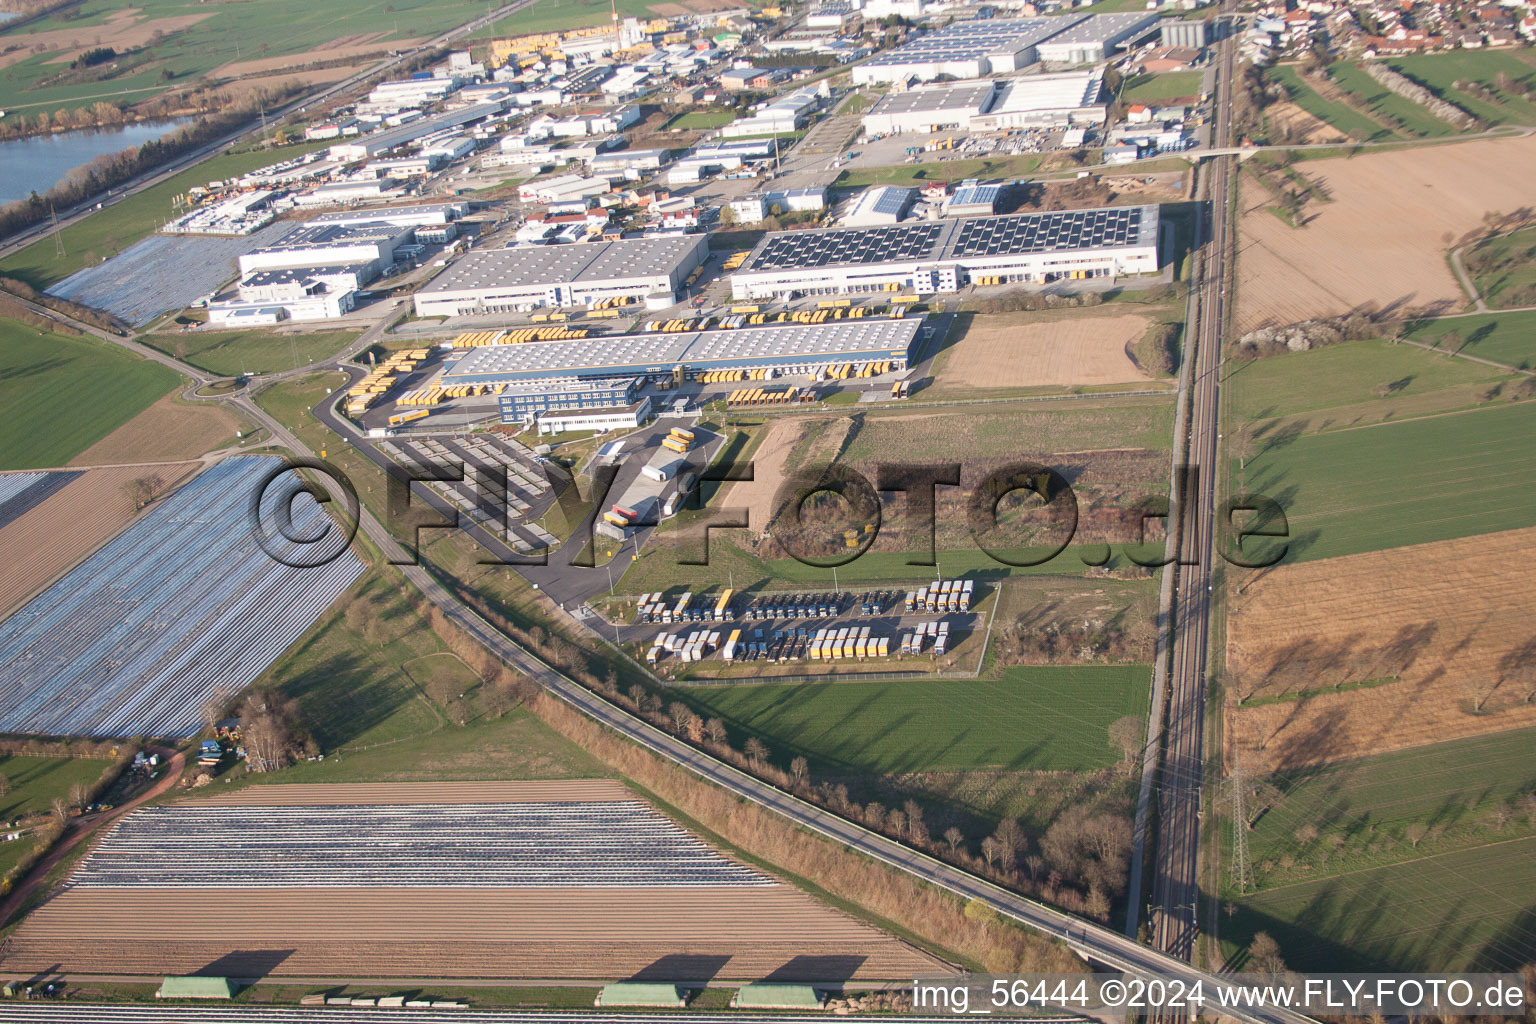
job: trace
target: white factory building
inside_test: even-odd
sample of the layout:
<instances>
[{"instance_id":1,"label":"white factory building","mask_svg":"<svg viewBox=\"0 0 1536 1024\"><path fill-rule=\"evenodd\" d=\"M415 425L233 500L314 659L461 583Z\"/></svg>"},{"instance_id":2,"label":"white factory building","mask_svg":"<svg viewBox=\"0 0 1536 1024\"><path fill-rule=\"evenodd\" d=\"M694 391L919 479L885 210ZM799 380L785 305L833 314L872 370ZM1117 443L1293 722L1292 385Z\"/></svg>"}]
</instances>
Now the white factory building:
<instances>
[{"instance_id":1,"label":"white factory building","mask_svg":"<svg viewBox=\"0 0 1536 1024\"><path fill-rule=\"evenodd\" d=\"M326 213L312 217L305 223L311 225L341 225L352 226L374 223L401 226L422 226L443 225L466 215L469 210L468 204L463 202L441 202L414 206L396 207L375 207L364 210Z\"/></svg>"},{"instance_id":2,"label":"white factory building","mask_svg":"<svg viewBox=\"0 0 1536 1024\"><path fill-rule=\"evenodd\" d=\"M971 118L970 129L977 131L1006 130L1103 123L1107 115L1107 104L1103 100L1103 72L1101 67L1079 71L1021 76L1000 81L1001 88L988 109Z\"/></svg>"},{"instance_id":3,"label":"white factory building","mask_svg":"<svg viewBox=\"0 0 1536 1024\"><path fill-rule=\"evenodd\" d=\"M239 256L238 265L242 278L257 270L358 264L369 268L368 281L394 262L395 251L412 240L414 228L408 225L381 223L348 224L313 222L297 227L272 244Z\"/></svg>"},{"instance_id":4,"label":"white factory building","mask_svg":"<svg viewBox=\"0 0 1536 1024\"><path fill-rule=\"evenodd\" d=\"M820 229L769 233L732 277L732 297L739 300L777 299L802 296L907 290L921 293L954 292L982 277L1007 282L1043 284L1069 277L1099 278L1155 273L1159 268L1159 208L1153 205L914 222L882 227Z\"/></svg>"},{"instance_id":5,"label":"white factory building","mask_svg":"<svg viewBox=\"0 0 1536 1024\"><path fill-rule=\"evenodd\" d=\"M721 138L732 138L793 133L805 125L809 117L826 94L826 87L823 83L819 87L803 88L776 98L754 111L751 116L737 120L723 127L720 131Z\"/></svg>"},{"instance_id":6,"label":"white factory building","mask_svg":"<svg viewBox=\"0 0 1536 1024\"><path fill-rule=\"evenodd\" d=\"M1062 16L1016 19L993 18L954 22L936 31L919 36L897 48L852 68L852 79L855 84L897 83L911 80L930 81L946 76L959 79L972 79L1020 70L1036 61L1036 47L1042 41L1086 20L1088 15L1071 14Z\"/></svg>"},{"instance_id":7,"label":"white factory building","mask_svg":"<svg viewBox=\"0 0 1536 1024\"><path fill-rule=\"evenodd\" d=\"M880 98L861 119L866 135L882 135L914 132L919 133L967 129L974 117L986 111L995 99L998 83L994 81L952 83L920 87L900 92L892 92Z\"/></svg>"},{"instance_id":8,"label":"white factory building","mask_svg":"<svg viewBox=\"0 0 1536 1024\"><path fill-rule=\"evenodd\" d=\"M1095 14L1040 42L1037 46L1037 58L1044 63L1069 65L1100 62L1109 58L1117 48L1143 37L1157 34L1160 17L1156 12L1124 12Z\"/></svg>"},{"instance_id":9,"label":"white factory building","mask_svg":"<svg viewBox=\"0 0 1536 1024\"><path fill-rule=\"evenodd\" d=\"M686 275L703 262L708 250L707 235L661 235L644 238L560 245L534 245L474 251L460 258L415 294L415 312L421 316L452 316L523 310L544 306L577 306L617 297L640 298L659 308L672 305Z\"/></svg>"}]
</instances>

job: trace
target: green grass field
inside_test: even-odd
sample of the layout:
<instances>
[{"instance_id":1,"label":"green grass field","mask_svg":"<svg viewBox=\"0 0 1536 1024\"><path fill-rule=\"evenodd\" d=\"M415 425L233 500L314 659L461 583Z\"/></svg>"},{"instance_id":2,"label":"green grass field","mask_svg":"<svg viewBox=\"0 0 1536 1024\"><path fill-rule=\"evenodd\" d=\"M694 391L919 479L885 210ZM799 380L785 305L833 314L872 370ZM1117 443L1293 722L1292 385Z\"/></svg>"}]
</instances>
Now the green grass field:
<instances>
[{"instance_id":1,"label":"green grass field","mask_svg":"<svg viewBox=\"0 0 1536 1024\"><path fill-rule=\"evenodd\" d=\"M323 5L304 5L285 0L246 0L240 3L208 5L191 0L143 0L133 5L141 20L201 16L202 20L177 30L173 28L126 59L123 75L86 83L66 74L69 62L47 63L60 56L56 51L30 56L0 71L0 107L26 113L88 105L99 99L139 101L171 87L185 86L229 63L305 52L349 35L383 33L383 39L427 38L487 12L486 6L467 0L393 0L382 6L370 0L341 0ZM111 0L87 0L82 4L29 24L0 38L5 45L31 46L27 37L37 32L63 30L89 47L102 32L108 15L124 8ZM163 70L171 73L169 81L161 78Z\"/></svg>"},{"instance_id":2,"label":"green grass field","mask_svg":"<svg viewBox=\"0 0 1536 1024\"><path fill-rule=\"evenodd\" d=\"M140 341L190 364L217 374L263 373L291 369L308 364L328 360L357 338L357 331L331 331L279 332L268 329L250 329L243 331L199 331L145 335Z\"/></svg>"},{"instance_id":3,"label":"green grass field","mask_svg":"<svg viewBox=\"0 0 1536 1024\"><path fill-rule=\"evenodd\" d=\"M61 466L123 424L178 385L181 377L173 371L94 338L45 334L17 321L0 320L0 431L0 469L22 469Z\"/></svg>"},{"instance_id":4,"label":"green grass field","mask_svg":"<svg viewBox=\"0 0 1536 1024\"><path fill-rule=\"evenodd\" d=\"M814 774L838 775L992 768L1019 770L1086 771L1111 766L1122 756L1108 742L1107 727L1122 716L1145 716L1149 700L1150 670L1144 666L1010 668L999 681L909 681L781 685L743 685L673 690L706 717L720 717L729 727L736 746L753 734L763 739L775 764L787 765L795 755L807 756Z\"/></svg>"},{"instance_id":5,"label":"green grass field","mask_svg":"<svg viewBox=\"0 0 1536 1024\"><path fill-rule=\"evenodd\" d=\"M9 791L0 798L0 818L5 820L48 813L53 800L58 797L68 798L70 790L76 784L89 785L96 782L110 766L111 762L97 759L11 755L0 755L0 773L9 782Z\"/></svg>"},{"instance_id":6,"label":"green grass field","mask_svg":"<svg viewBox=\"0 0 1536 1024\"><path fill-rule=\"evenodd\" d=\"M1511 54L1490 50L1462 51L1397 58L1388 62L1391 67L1413 79L1437 94L1491 124L1536 124L1536 101L1497 89L1496 80L1501 72L1514 81L1529 85L1536 84L1536 68ZM1469 81L1479 83L1497 94L1497 102L1491 102L1454 88L1456 81Z\"/></svg>"},{"instance_id":7,"label":"green grass field","mask_svg":"<svg viewBox=\"0 0 1536 1024\"><path fill-rule=\"evenodd\" d=\"M159 184L96 213L60 231L66 255L59 257L52 234L0 261L0 275L17 278L42 291L88 265L89 257L106 258L152 233L173 215L172 198L193 186L236 175L326 146L324 142L314 142L300 145L220 155L199 164Z\"/></svg>"},{"instance_id":8,"label":"green grass field","mask_svg":"<svg viewBox=\"0 0 1536 1024\"><path fill-rule=\"evenodd\" d=\"M1536 507L1530 500L1536 452L1527 442L1536 432L1536 402L1527 401L1325 433L1260 437L1246 473L1249 488L1277 500L1288 516L1291 541L1288 560L1307 560L1364 552L1536 525Z\"/></svg>"},{"instance_id":9,"label":"green grass field","mask_svg":"<svg viewBox=\"0 0 1536 1024\"><path fill-rule=\"evenodd\" d=\"M1432 115L1423 106L1389 91L1353 63L1339 62L1328 68L1328 74L1338 86L1358 99L1374 114L1390 116L1402 125L1405 132L1419 137L1437 137L1454 134L1456 130L1449 124Z\"/></svg>"},{"instance_id":10,"label":"green grass field","mask_svg":"<svg viewBox=\"0 0 1536 1024\"><path fill-rule=\"evenodd\" d=\"M1536 367L1536 311L1528 311L1460 317L1426 322L1405 335L1413 340L1527 369Z\"/></svg>"},{"instance_id":11,"label":"green grass field","mask_svg":"<svg viewBox=\"0 0 1536 1024\"><path fill-rule=\"evenodd\" d=\"M1401 137L1397 134L1344 104L1324 98L1300 77L1295 68L1290 66L1274 66L1266 72L1267 78L1285 85L1293 102L1309 113L1328 123L1353 139L1361 141L1377 141Z\"/></svg>"},{"instance_id":12,"label":"green grass field","mask_svg":"<svg viewBox=\"0 0 1536 1024\"><path fill-rule=\"evenodd\" d=\"M1531 892L1536 881L1536 821L1521 804L1536 782L1536 729L1525 730L1455 741L1271 777L1261 782L1249 844L1259 892L1239 899L1240 912L1223 929L1223 939L1234 948L1262 929L1278 940L1288 965L1298 969L1512 969L1527 963L1536 932L1528 904L1513 894Z\"/></svg>"},{"instance_id":13,"label":"green grass field","mask_svg":"<svg viewBox=\"0 0 1536 1024\"><path fill-rule=\"evenodd\" d=\"M558 31L607 23L611 15L610 0L537 0L539 1L514 13L475 34L477 38L493 38L524 34ZM630 15L643 19L654 17L647 0L617 0L617 8L621 17Z\"/></svg>"},{"instance_id":14,"label":"green grass field","mask_svg":"<svg viewBox=\"0 0 1536 1024\"><path fill-rule=\"evenodd\" d=\"M1310 431L1353 426L1392 418L1477 405L1477 395L1494 382L1508 377L1508 373L1464 360L1449 359L1413 346L1370 339L1232 365L1224 382L1231 392L1233 412L1250 422L1307 414L1306 429ZM1384 385L1392 390L1385 397L1375 392Z\"/></svg>"},{"instance_id":15,"label":"green grass field","mask_svg":"<svg viewBox=\"0 0 1536 1024\"><path fill-rule=\"evenodd\" d=\"M1201 92L1203 73L1196 71L1174 72L1139 75L1127 80L1122 88L1121 99L1129 103L1158 103L1179 99L1197 99Z\"/></svg>"}]
</instances>

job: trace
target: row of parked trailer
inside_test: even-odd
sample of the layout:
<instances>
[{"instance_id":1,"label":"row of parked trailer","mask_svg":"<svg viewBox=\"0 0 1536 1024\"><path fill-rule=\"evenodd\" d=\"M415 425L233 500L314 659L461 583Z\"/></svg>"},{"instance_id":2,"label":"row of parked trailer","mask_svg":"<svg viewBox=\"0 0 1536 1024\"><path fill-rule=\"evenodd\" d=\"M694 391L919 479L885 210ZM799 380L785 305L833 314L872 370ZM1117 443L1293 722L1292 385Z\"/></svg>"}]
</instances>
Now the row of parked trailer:
<instances>
[{"instance_id":1,"label":"row of parked trailer","mask_svg":"<svg viewBox=\"0 0 1536 1024\"><path fill-rule=\"evenodd\" d=\"M949 623L944 621L932 621L921 625L912 632L903 634L900 640L899 653L905 655L922 653L928 638L932 638L932 652L934 656L940 656L947 652L949 637Z\"/></svg>"},{"instance_id":2,"label":"row of parked trailer","mask_svg":"<svg viewBox=\"0 0 1536 1024\"><path fill-rule=\"evenodd\" d=\"M945 581L935 581L928 586L907 593L905 599L905 610L909 613L922 611L930 613L945 612L962 612L970 610L974 592L974 581L953 579Z\"/></svg>"},{"instance_id":3,"label":"row of parked trailer","mask_svg":"<svg viewBox=\"0 0 1536 1024\"><path fill-rule=\"evenodd\" d=\"M735 590L727 589L714 599L704 597L696 603L692 592L685 592L675 600L666 599L662 592L644 594L638 601L635 622L640 624L708 621L728 621L737 618L753 621L763 620L835 617L845 610L867 616L883 614L900 599L898 591L877 591L856 595L849 592L811 594L807 593L790 593L766 595L753 599L743 607L734 607Z\"/></svg>"},{"instance_id":4,"label":"row of parked trailer","mask_svg":"<svg viewBox=\"0 0 1536 1024\"><path fill-rule=\"evenodd\" d=\"M526 342L581 339L590 335L586 328L576 328L543 326L511 329L485 330L460 333L450 343L453 348L463 348L522 343Z\"/></svg>"},{"instance_id":5,"label":"row of parked trailer","mask_svg":"<svg viewBox=\"0 0 1536 1024\"><path fill-rule=\"evenodd\" d=\"M726 621L732 617L731 603L734 591L728 588L710 605L707 598L694 607L692 592L685 592L675 601L668 601L662 592L643 594L637 604L636 623L662 623L708 621Z\"/></svg>"},{"instance_id":6,"label":"row of parked trailer","mask_svg":"<svg viewBox=\"0 0 1536 1024\"><path fill-rule=\"evenodd\" d=\"M678 454L686 454L695 441L695 434L691 431L684 428L675 427L670 429L668 434L661 442L662 446Z\"/></svg>"},{"instance_id":7,"label":"row of parked trailer","mask_svg":"<svg viewBox=\"0 0 1536 1024\"><path fill-rule=\"evenodd\" d=\"M754 630L755 639L746 639L742 627L728 631L709 629L660 634L654 638L646 656L647 663L654 666L671 654L684 663L700 662L717 651L722 661L748 661L764 659L781 663L793 660L825 661L890 657L893 649L893 637L874 633L872 626L854 626L813 629L804 627L775 630L766 638L763 630ZM935 658L947 652L949 638L949 623L936 621L923 624L912 631L903 633L894 647L898 655L917 655L929 648Z\"/></svg>"},{"instance_id":8,"label":"row of parked trailer","mask_svg":"<svg viewBox=\"0 0 1536 1024\"><path fill-rule=\"evenodd\" d=\"M797 387L791 386L782 390L768 390L761 388L746 388L733 390L728 397L728 405L732 407L745 407L792 404L797 400L808 402L816 400L814 392L809 390L803 392Z\"/></svg>"}]
</instances>

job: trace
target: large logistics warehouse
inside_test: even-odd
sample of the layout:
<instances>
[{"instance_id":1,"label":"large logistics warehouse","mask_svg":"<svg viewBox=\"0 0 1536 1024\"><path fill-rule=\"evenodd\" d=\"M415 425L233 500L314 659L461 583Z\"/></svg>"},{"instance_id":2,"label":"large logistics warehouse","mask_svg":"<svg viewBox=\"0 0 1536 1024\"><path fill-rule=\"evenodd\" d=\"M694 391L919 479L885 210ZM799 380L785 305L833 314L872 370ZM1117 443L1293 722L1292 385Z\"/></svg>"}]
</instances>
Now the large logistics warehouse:
<instances>
[{"instance_id":1,"label":"large logistics warehouse","mask_svg":"<svg viewBox=\"0 0 1536 1024\"><path fill-rule=\"evenodd\" d=\"M1161 17L1155 12L1120 12L1093 15L1040 42L1036 51L1039 61L1058 64L1073 64L1092 63L1106 60L1119 46L1157 33Z\"/></svg>"},{"instance_id":2,"label":"large logistics warehouse","mask_svg":"<svg viewBox=\"0 0 1536 1024\"><path fill-rule=\"evenodd\" d=\"M863 318L819 324L794 324L685 332L600 336L572 340L489 346L469 349L444 370L440 386L518 384L524 382L567 382L622 379L650 375L672 375L681 367L684 375L720 370L766 370L780 376L811 375L829 364L891 362L893 370L904 368L911 357L922 326L921 317L890 319Z\"/></svg>"},{"instance_id":3,"label":"large logistics warehouse","mask_svg":"<svg viewBox=\"0 0 1536 1024\"><path fill-rule=\"evenodd\" d=\"M990 131L1103 122L1107 105L1100 100L1103 78L1102 68L1050 74L1034 74L975 82L953 82L919 87L882 96L861 120L868 135L957 130Z\"/></svg>"},{"instance_id":4,"label":"large logistics warehouse","mask_svg":"<svg viewBox=\"0 0 1536 1024\"><path fill-rule=\"evenodd\" d=\"M1059 16L1018 19L993 18L955 22L934 32L920 36L894 50L854 67L851 74L854 84L896 83L915 78L930 81L946 76L967 79L1020 70L1037 60L1036 45L1086 20L1084 13Z\"/></svg>"},{"instance_id":5,"label":"large logistics warehouse","mask_svg":"<svg viewBox=\"0 0 1536 1024\"><path fill-rule=\"evenodd\" d=\"M921 292L951 292L984 278L989 283L1021 282L1044 283L1068 277L1095 277L1155 273L1159 267L1159 209L1155 206L1124 207L985 217L937 222L914 222L885 227L774 232L763 238L731 280L734 299L773 299L807 295L911 289Z\"/></svg>"},{"instance_id":6,"label":"large logistics warehouse","mask_svg":"<svg viewBox=\"0 0 1536 1024\"><path fill-rule=\"evenodd\" d=\"M460 258L415 294L415 310L419 316L453 316L524 310L536 307L589 305L618 296L655 300L664 307L675 303L677 291L687 274L704 261L708 246L707 235L696 234L557 245L535 245L474 251Z\"/></svg>"}]
</instances>

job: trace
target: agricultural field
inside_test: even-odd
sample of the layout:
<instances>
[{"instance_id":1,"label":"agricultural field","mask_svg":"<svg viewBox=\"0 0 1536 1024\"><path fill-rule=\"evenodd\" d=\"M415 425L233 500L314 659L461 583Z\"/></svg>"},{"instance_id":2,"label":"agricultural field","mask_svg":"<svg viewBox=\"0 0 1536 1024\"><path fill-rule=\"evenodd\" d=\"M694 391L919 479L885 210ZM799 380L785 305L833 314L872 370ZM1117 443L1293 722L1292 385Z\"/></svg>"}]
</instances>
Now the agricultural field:
<instances>
[{"instance_id":1,"label":"agricultural field","mask_svg":"<svg viewBox=\"0 0 1536 1024\"><path fill-rule=\"evenodd\" d=\"M1476 288L1487 304L1495 309L1536 306L1536 229L1526 228L1482 242L1466 251L1463 257L1468 270L1473 275Z\"/></svg>"},{"instance_id":2,"label":"agricultural field","mask_svg":"<svg viewBox=\"0 0 1536 1024\"><path fill-rule=\"evenodd\" d=\"M16 321L0 319L0 364L7 368L0 378L0 407L7 411L0 423L0 469L20 469L62 466L124 424L177 385L181 378L173 371L91 337L44 333Z\"/></svg>"},{"instance_id":3,"label":"agricultural field","mask_svg":"<svg viewBox=\"0 0 1536 1024\"><path fill-rule=\"evenodd\" d=\"M220 331L200 330L149 334L138 340L182 361L216 374L235 375L293 369L316 362L329 360L358 337L355 331L322 330L318 331L250 329L242 331Z\"/></svg>"},{"instance_id":4,"label":"agricultural field","mask_svg":"<svg viewBox=\"0 0 1536 1024\"><path fill-rule=\"evenodd\" d=\"M1108 725L1125 716L1146 716L1151 671L1143 666L1010 667L999 680L958 680L739 685L674 689L700 716L721 718L738 746L749 735L765 741L775 762L786 764L795 756L806 756L815 775L840 776L983 769L1014 771L1091 771L1115 765L1122 756L1108 740Z\"/></svg>"},{"instance_id":5,"label":"agricultural field","mask_svg":"<svg viewBox=\"0 0 1536 1024\"><path fill-rule=\"evenodd\" d=\"M1398 137L1395 133L1343 103L1325 98L1300 76L1294 66L1278 65L1266 71L1266 78L1283 84L1290 96L1290 102L1307 114L1336 130L1346 138L1362 141L1378 141ZM1311 141L1328 141L1320 138Z\"/></svg>"},{"instance_id":6,"label":"agricultural field","mask_svg":"<svg viewBox=\"0 0 1536 1024\"><path fill-rule=\"evenodd\" d=\"M1426 321L1411 328L1403 337L1449 352L1461 352L1528 370L1536 366L1536 310L1472 316Z\"/></svg>"},{"instance_id":7,"label":"agricultural field","mask_svg":"<svg viewBox=\"0 0 1536 1024\"><path fill-rule=\"evenodd\" d=\"M368 787L259 787L234 800L190 800L131 814L76 870L71 887L31 916L14 937L3 962L14 971L51 957L73 973L188 973L216 959L233 975L599 980L635 975L676 955L709 958L721 978L755 980L774 973L788 980L824 980L837 963L851 980L892 979L946 970L947 965L757 870L723 855L639 801L617 781L464 786L385 787L378 805L368 802ZM150 915L187 920L213 901L226 925L149 944L123 942ZM232 870L227 843L239 842L252 871ZM345 830L326 828L345 816ZM379 917L381 901L396 912Z\"/></svg>"},{"instance_id":8,"label":"agricultural field","mask_svg":"<svg viewBox=\"0 0 1536 1024\"><path fill-rule=\"evenodd\" d=\"M160 480L159 491L174 486L196 467L196 463L175 463L151 467L137 466L108 467L83 471L52 493L24 510L11 505L0 528L0 557L8 568L0 581L0 616L6 615L29 596L59 576L134 519L139 498L150 488L139 481Z\"/></svg>"},{"instance_id":9,"label":"agricultural field","mask_svg":"<svg viewBox=\"0 0 1536 1024\"><path fill-rule=\"evenodd\" d=\"M1527 125L1536 124L1536 98L1529 94L1521 95L1514 86L1529 89L1536 87L1536 68L1514 55L1493 50L1481 51L1462 51L1393 58L1387 61L1389 66L1428 88L1433 92L1492 125L1514 124ZM1457 82L1474 83L1490 93L1474 92L1456 86Z\"/></svg>"},{"instance_id":10,"label":"agricultural field","mask_svg":"<svg viewBox=\"0 0 1536 1024\"><path fill-rule=\"evenodd\" d=\"M1268 105L1263 112L1269 130L1268 139L1269 143L1311 144L1345 142L1350 139L1347 135L1295 102L1282 101Z\"/></svg>"},{"instance_id":11,"label":"agricultural field","mask_svg":"<svg viewBox=\"0 0 1536 1024\"><path fill-rule=\"evenodd\" d=\"M595 0L536 0L536 2L502 19L475 34L478 38L494 38L515 35L556 31L608 23L611 13L611 4ZM647 0L618 0L617 7L621 17L631 15L644 19L660 16L666 13L691 13L709 9L708 5L677 12L664 12L656 8L674 5L652 3Z\"/></svg>"},{"instance_id":12,"label":"agricultural field","mask_svg":"<svg viewBox=\"0 0 1536 1024\"><path fill-rule=\"evenodd\" d=\"M315 64L359 65L486 13L485 8L463 0L394 0L386 12L360 0L345 0L322 7L307 7L280 0L267 0L210 8L182 0L146 0L127 10L109 0L89 0L85 3L26 25L0 38L18 48L0 59L0 107L28 113L91 105L98 100L139 102L173 88L193 85L206 75L214 81L277 74ZM117 49L117 73L100 74L98 69L71 70L70 59L95 45Z\"/></svg>"},{"instance_id":13,"label":"agricultural field","mask_svg":"<svg viewBox=\"0 0 1536 1024\"><path fill-rule=\"evenodd\" d=\"M282 486L261 489L269 552L254 541L247 506L269 469L281 466L277 459L230 458L208 469L0 625L0 729L14 733L111 736L189 736L201 729L203 705L210 697L241 691L294 640L363 572L363 563L345 549L327 563L297 568L317 552L296 548L275 532L273 511L284 495ZM324 514L313 503L292 508L293 527L303 537ZM36 659L47 655L47 671L38 671Z\"/></svg>"},{"instance_id":14,"label":"agricultural field","mask_svg":"<svg viewBox=\"0 0 1536 1024\"><path fill-rule=\"evenodd\" d=\"M1536 470L1536 453L1521 441L1536 430L1536 402L1492 403L1483 408L1305 435L1291 428L1258 437L1244 471L1247 488L1277 500L1287 515L1291 540L1287 561L1309 561L1536 525L1536 510L1529 501L1529 481Z\"/></svg>"},{"instance_id":15,"label":"agricultural field","mask_svg":"<svg viewBox=\"0 0 1536 1024\"><path fill-rule=\"evenodd\" d=\"M1087 315L1080 313L1071 317L1036 313L1017 313L967 317L958 336L948 346L936 364L933 396L993 388L1084 387L1145 382L1151 379L1135 361L1131 353L1152 322L1139 312Z\"/></svg>"},{"instance_id":16,"label":"agricultural field","mask_svg":"<svg viewBox=\"0 0 1536 1024\"><path fill-rule=\"evenodd\" d=\"M325 147L326 142L309 142L296 145L219 154L156 185L92 214L58 233L65 254L60 256L52 234L0 260L0 275L20 279L41 292L77 272L119 252L152 233L173 216L172 198L211 180L227 178Z\"/></svg>"},{"instance_id":17,"label":"agricultural field","mask_svg":"<svg viewBox=\"0 0 1536 1024\"><path fill-rule=\"evenodd\" d=\"M1119 98L1128 103L1161 104L1176 101L1194 101L1201 95L1203 73L1198 71L1175 71L1158 74L1146 74L1135 76L1125 81Z\"/></svg>"},{"instance_id":18,"label":"agricultural field","mask_svg":"<svg viewBox=\"0 0 1536 1024\"><path fill-rule=\"evenodd\" d=\"M1262 450L1280 434L1312 433L1338 430L1478 406L1491 387L1512 379L1509 373L1467 360L1451 359L1418 347L1379 340L1363 340L1233 364L1224 382L1233 414L1251 426L1254 450Z\"/></svg>"},{"instance_id":19,"label":"agricultural field","mask_svg":"<svg viewBox=\"0 0 1536 1024\"><path fill-rule=\"evenodd\" d=\"M1228 629L1227 746L1255 768L1284 769L1536 725L1536 631L1527 612L1536 596L1531 570L1536 569L1536 529L1526 528L1281 566L1244 577L1232 598Z\"/></svg>"},{"instance_id":20,"label":"agricultural field","mask_svg":"<svg viewBox=\"0 0 1536 1024\"><path fill-rule=\"evenodd\" d=\"M191 459L237 441L237 432L246 434L241 443L248 443L253 435L251 426L225 407L211 402L193 403L174 393L161 398L117 429L76 456L68 465L87 467Z\"/></svg>"},{"instance_id":21,"label":"agricultural field","mask_svg":"<svg viewBox=\"0 0 1536 1024\"><path fill-rule=\"evenodd\" d=\"M1241 236L1236 326L1240 334L1265 325L1289 324L1308 318L1342 315L1358 309L1454 311L1467 302L1445 256L1446 249L1482 226L1488 212L1507 213L1529 205L1530 193L1522 168L1536 161L1536 135L1378 152L1309 161L1306 173L1321 180L1335 200L1316 207L1304 230L1292 228L1246 197L1238 229Z\"/></svg>"},{"instance_id":22,"label":"agricultural field","mask_svg":"<svg viewBox=\"0 0 1536 1024\"><path fill-rule=\"evenodd\" d=\"M1423 106L1392 92L1365 73L1361 67L1349 62L1339 62L1328 68L1328 76L1342 89L1362 104L1373 114L1386 120L1388 124L1398 124L1407 135L1418 137L1439 137L1456 133L1456 128L1432 114Z\"/></svg>"},{"instance_id":23,"label":"agricultural field","mask_svg":"<svg viewBox=\"0 0 1536 1024\"><path fill-rule=\"evenodd\" d=\"M1262 929L1277 939L1288 965L1295 969L1506 970L1524 967L1536 937L1520 900L1490 899L1490 892L1529 892L1536 877L1536 818L1528 796L1536 782L1536 729L1527 728L1483 737L1456 740L1267 776L1257 782L1249 843L1257 891L1244 897L1227 890L1238 912L1222 929L1224 942L1234 951Z\"/></svg>"}]
</instances>

